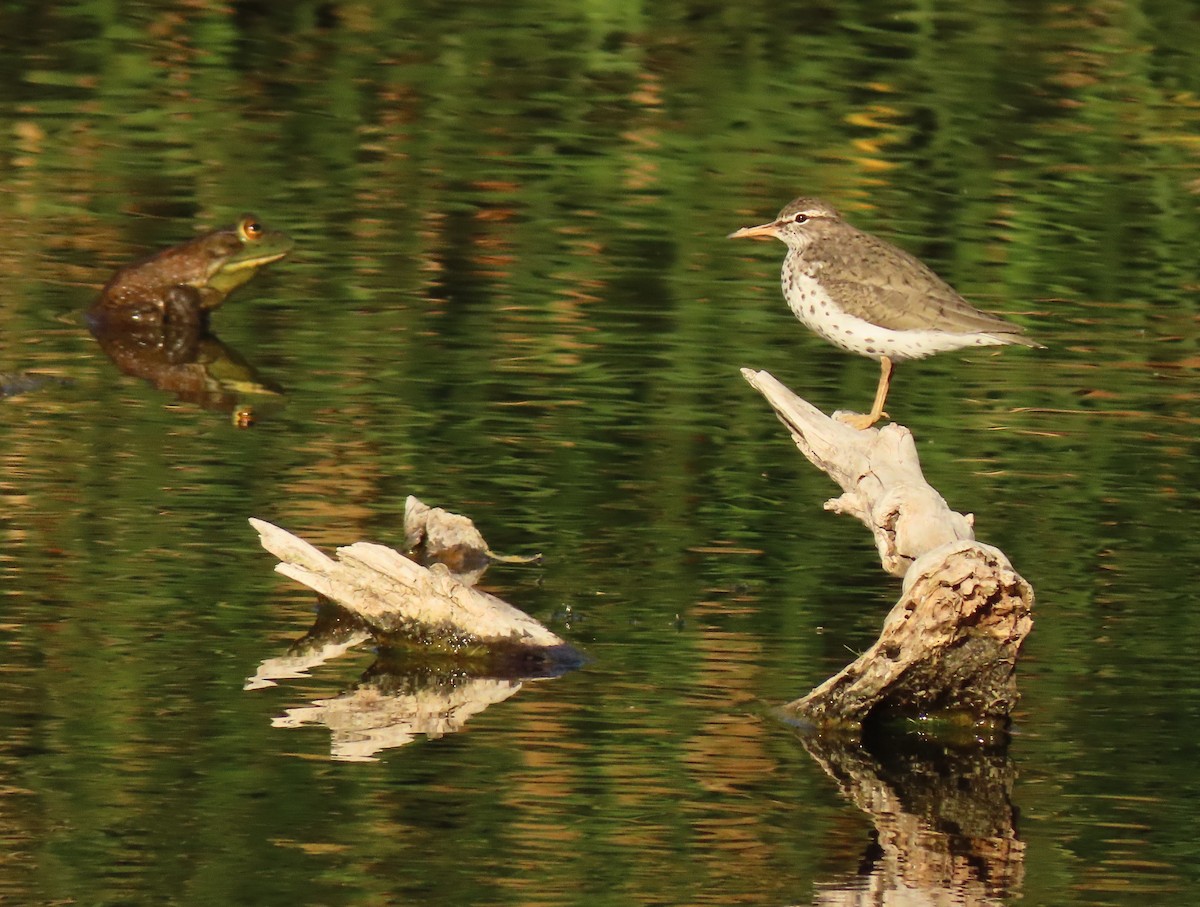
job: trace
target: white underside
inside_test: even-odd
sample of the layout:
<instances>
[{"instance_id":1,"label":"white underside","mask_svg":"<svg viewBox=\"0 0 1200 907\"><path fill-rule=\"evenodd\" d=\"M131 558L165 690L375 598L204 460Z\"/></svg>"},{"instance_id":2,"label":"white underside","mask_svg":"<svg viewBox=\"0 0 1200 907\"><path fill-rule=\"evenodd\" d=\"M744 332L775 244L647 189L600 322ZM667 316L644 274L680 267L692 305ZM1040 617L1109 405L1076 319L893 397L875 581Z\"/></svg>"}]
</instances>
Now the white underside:
<instances>
[{"instance_id":1,"label":"white underside","mask_svg":"<svg viewBox=\"0 0 1200 907\"><path fill-rule=\"evenodd\" d=\"M887 356L895 361L923 358L937 353L976 346L1002 345L1010 342L1002 337L985 333L949 333L941 331L919 330L896 331L881 327L847 313L836 306L817 281L808 275L798 274L790 287L786 269L783 276L784 296L796 317L810 329L831 343L850 352L877 359Z\"/></svg>"}]
</instances>

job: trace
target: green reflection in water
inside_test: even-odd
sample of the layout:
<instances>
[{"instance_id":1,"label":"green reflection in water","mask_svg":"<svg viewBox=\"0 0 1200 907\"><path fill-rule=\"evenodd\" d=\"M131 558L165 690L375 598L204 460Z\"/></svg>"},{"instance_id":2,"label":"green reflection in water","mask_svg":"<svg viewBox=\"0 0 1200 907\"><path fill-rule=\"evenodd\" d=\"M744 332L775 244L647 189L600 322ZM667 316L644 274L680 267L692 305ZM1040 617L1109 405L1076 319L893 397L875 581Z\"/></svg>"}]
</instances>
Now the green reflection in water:
<instances>
[{"instance_id":1,"label":"green reflection in water","mask_svg":"<svg viewBox=\"0 0 1200 907\"><path fill-rule=\"evenodd\" d=\"M0 888L13 902L176 903L805 903L815 885L855 871L870 830L763 708L804 692L869 642L897 589L879 574L861 528L819 512L832 488L800 460L736 369L764 367L825 409L869 401L876 368L808 337L782 306L776 278L781 248L743 249L722 238L805 190L834 199L858 225L904 243L981 306L1019 318L1050 351L948 356L899 368L889 411L916 432L928 477L1039 588L1038 625L1029 643L1016 748L1029 903L1130 903L1194 888L1196 692L1191 676L1195 542L1196 202L1200 24L1184 2L1143 6L744 4L728 9L695 3L401 7L381 3L75 4L0 9L0 160L5 302L0 308L0 371L40 370L74 382L1 401L0 580L6 617L4 834L11 853ZM352 684L370 656L354 656L272 690L243 694L242 679L305 627L309 600L273 575L244 521L259 514L328 547L363 537L398 544L406 493L471 514L497 550L543 550L546 567L488 576L496 591L580 642L594 659L581 673L532 687L475 719L464 734L399 749L373 765L332 765L323 730L273 730L269 717ZM216 313L219 337L289 393L286 405L247 432L115 371L78 319L114 267L251 208L298 239L295 253Z\"/></svg>"}]
</instances>

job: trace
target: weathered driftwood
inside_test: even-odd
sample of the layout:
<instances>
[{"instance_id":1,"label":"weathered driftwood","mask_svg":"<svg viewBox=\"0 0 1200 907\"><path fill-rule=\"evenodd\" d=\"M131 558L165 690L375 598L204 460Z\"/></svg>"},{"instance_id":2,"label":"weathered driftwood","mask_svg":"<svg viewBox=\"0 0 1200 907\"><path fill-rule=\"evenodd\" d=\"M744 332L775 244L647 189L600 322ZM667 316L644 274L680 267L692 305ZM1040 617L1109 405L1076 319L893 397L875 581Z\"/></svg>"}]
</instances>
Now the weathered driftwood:
<instances>
[{"instance_id":1,"label":"weathered driftwood","mask_svg":"<svg viewBox=\"0 0 1200 907\"><path fill-rule=\"evenodd\" d=\"M911 433L899 424L859 431L827 416L788 390L768 373L743 369L743 377L765 396L803 454L842 487L843 495L826 503L826 509L855 516L872 531L884 570L904 578L902 597L887 617L879 640L849 666L785 708L819 725L859 724L873 713L963 712L982 720L1005 721L1016 703L1015 666L1021 644L1032 627L1033 592L998 549L974 541L972 517L954 512L923 476Z\"/></svg>"},{"instance_id":2,"label":"weathered driftwood","mask_svg":"<svg viewBox=\"0 0 1200 907\"><path fill-rule=\"evenodd\" d=\"M534 650L572 651L563 640L529 616L496 597L474 588L454 574L446 565L438 562L426 567L385 546L362 541L337 550L334 560L308 543L267 522L251 518L251 525L259 532L262 545L281 560L275 569L322 594L361 618L374 635L387 641L401 639L439 651L467 654L484 649L502 650L510 654Z\"/></svg>"},{"instance_id":3,"label":"weathered driftwood","mask_svg":"<svg viewBox=\"0 0 1200 907\"><path fill-rule=\"evenodd\" d=\"M526 562L530 558L507 558L492 554L471 520L408 498L406 510L406 543L429 568L383 546L361 543L337 550L336 560L272 524L252 519L264 546L282 559L276 569L323 594L314 626L290 647L286 656L263 660L244 688L250 690L273 686L277 680L305 676L310 669L372 637L377 641L376 660L356 685L340 694L291 709L272 723L275 727L327 726L331 732L331 754L336 760L372 760L380 750L459 731L470 717L518 692L524 682L563 674L579 664L578 653L527 615L472 586L489 564L496 560Z\"/></svg>"},{"instance_id":4,"label":"weathered driftwood","mask_svg":"<svg viewBox=\"0 0 1200 907\"><path fill-rule=\"evenodd\" d=\"M492 551L470 518L438 508L431 508L412 495L406 499L405 521L406 549L416 555L420 563L427 565L437 562L446 565L459 579L468 585L474 585L491 563L533 563L541 560L541 555L525 556L500 555Z\"/></svg>"},{"instance_id":5,"label":"weathered driftwood","mask_svg":"<svg viewBox=\"0 0 1200 907\"><path fill-rule=\"evenodd\" d=\"M490 563L487 543L470 518L438 508L430 508L414 496L409 496L406 501L405 518L405 550L416 553L420 562L426 565L436 562L444 564L467 585L474 585Z\"/></svg>"}]
</instances>

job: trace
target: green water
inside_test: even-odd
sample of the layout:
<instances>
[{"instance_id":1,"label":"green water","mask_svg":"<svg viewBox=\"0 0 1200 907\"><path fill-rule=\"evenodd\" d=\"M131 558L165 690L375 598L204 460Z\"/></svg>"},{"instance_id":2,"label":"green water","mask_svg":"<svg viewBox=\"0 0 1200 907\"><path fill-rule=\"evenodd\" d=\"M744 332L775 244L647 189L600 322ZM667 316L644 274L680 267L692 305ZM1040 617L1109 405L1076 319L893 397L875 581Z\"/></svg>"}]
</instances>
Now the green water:
<instances>
[{"instance_id":1,"label":"green water","mask_svg":"<svg viewBox=\"0 0 1200 907\"><path fill-rule=\"evenodd\" d=\"M863 528L820 508L836 489L801 458L738 368L765 368L825 410L868 406L878 367L827 346L796 324L778 294L782 245L726 242L731 229L764 221L801 191L833 200L853 222L915 251L979 306L1015 318L1049 348L957 353L899 367L887 409L916 434L927 477L1037 589L1036 625L1021 662L1011 797L1022 854L996 898L1034 904L1194 904L1200 864L1200 716L1197 506L1197 239L1200 226L1200 22L1194 4L806 3L218 3L0 3L0 371L65 379L0 400L0 900L15 904L629 905L815 903L866 887L876 831L773 712L869 646L899 585L882 574ZM273 727L272 719L353 688L376 658L365 646L271 687L242 689L263 660L282 656L312 621L313 596L273 572L246 519L265 517L327 548L361 539L401 545L406 495L470 515L497 551L544 554L543 566L492 568L485 584L587 652L582 670L532 683L470 719L462 732L381 749L368 762L334 759L327 727ZM254 427L120 372L87 331L81 315L115 267L250 210L293 235L298 246L214 315L221 341L286 398L256 398Z\"/></svg>"}]
</instances>

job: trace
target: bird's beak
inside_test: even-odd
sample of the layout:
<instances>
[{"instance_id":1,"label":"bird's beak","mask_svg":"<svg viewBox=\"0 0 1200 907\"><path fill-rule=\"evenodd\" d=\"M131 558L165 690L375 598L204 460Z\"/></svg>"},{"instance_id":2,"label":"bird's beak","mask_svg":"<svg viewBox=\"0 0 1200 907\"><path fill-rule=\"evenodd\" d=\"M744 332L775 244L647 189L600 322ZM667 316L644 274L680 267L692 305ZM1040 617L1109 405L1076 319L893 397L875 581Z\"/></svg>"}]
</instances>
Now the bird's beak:
<instances>
[{"instance_id":1,"label":"bird's beak","mask_svg":"<svg viewBox=\"0 0 1200 907\"><path fill-rule=\"evenodd\" d=\"M765 224L742 228L729 234L726 238L747 238L766 239L775 238L777 234L777 222L772 222Z\"/></svg>"}]
</instances>

